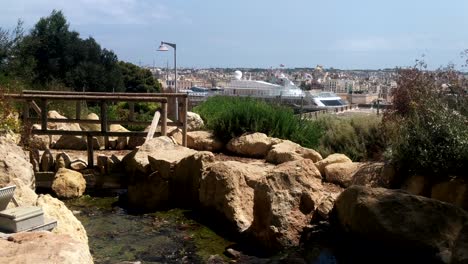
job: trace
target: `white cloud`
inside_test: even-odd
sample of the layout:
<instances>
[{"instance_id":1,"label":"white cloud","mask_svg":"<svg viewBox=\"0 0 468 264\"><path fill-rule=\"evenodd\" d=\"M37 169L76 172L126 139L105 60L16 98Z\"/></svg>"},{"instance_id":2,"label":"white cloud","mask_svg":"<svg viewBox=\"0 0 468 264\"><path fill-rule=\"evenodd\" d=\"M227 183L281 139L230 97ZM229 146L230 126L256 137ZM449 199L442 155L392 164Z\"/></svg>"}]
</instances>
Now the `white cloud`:
<instances>
[{"instance_id":1,"label":"white cloud","mask_svg":"<svg viewBox=\"0 0 468 264\"><path fill-rule=\"evenodd\" d=\"M53 9L62 10L70 23L78 25L89 24L148 24L156 21L171 20L175 15L180 16L180 12L174 10L170 10L166 5L149 0L76 0L72 1L66 0L23 0L7 1L10 3L1 3L8 0L0 0L0 3L3 8L0 18L0 26L10 25L19 18L23 19L28 24L33 24L41 17L48 16Z\"/></svg>"}]
</instances>

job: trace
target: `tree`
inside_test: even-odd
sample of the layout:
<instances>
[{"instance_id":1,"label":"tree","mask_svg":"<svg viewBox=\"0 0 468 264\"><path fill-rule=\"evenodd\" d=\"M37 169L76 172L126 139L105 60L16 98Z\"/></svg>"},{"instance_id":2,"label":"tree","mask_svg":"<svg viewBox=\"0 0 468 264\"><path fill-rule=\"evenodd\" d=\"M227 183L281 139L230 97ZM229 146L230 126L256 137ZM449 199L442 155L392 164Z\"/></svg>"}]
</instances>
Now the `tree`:
<instances>
[{"instance_id":1,"label":"tree","mask_svg":"<svg viewBox=\"0 0 468 264\"><path fill-rule=\"evenodd\" d=\"M152 74L148 69L144 69L138 66L131 63L120 61L118 64L123 75L123 81L126 92L151 93L160 92L161 88L161 84L154 78Z\"/></svg>"},{"instance_id":2,"label":"tree","mask_svg":"<svg viewBox=\"0 0 468 264\"><path fill-rule=\"evenodd\" d=\"M112 51L101 48L99 44L92 38L85 39L81 39L78 33L69 29L69 25L61 11L53 10L50 16L40 19L28 35L22 41L17 50L17 62L19 74L23 76L28 76L32 83L36 83L42 86L46 86L52 82L59 82L78 91L85 89L88 91L123 91L124 89L122 76L118 64L118 58Z\"/></svg>"}]
</instances>

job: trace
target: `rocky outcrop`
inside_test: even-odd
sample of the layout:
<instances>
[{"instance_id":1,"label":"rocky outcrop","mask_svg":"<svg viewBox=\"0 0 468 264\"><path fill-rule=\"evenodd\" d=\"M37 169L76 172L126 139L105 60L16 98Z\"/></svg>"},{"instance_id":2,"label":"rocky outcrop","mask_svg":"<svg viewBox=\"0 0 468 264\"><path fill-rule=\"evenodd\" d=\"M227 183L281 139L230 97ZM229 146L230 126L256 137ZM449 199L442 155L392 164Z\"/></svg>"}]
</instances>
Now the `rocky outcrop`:
<instances>
[{"instance_id":1,"label":"rocky outcrop","mask_svg":"<svg viewBox=\"0 0 468 264\"><path fill-rule=\"evenodd\" d=\"M176 145L170 138L166 136L167 137L160 137L154 138L150 140L139 148L134 150L123 158L122 163L126 171L131 174L140 173L148 175L151 171L151 168L149 164L148 157L151 153L155 152L158 153L162 152L166 149L172 148Z\"/></svg>"},{"instance_id":2,"label":"rocky outcrop","mask_svg":"<svg viewBox=\"0 0 468 264\"><path fill-rule=\"evenodd\" d=\"M267 154L273 144L277 143L274 139L269 137L263 133L253 133L249 134L245 134L239 137L231 139L226 146L229 151L236 154L243 156L257 158L264 158Z\"/></svg>"},{"instance_id":3,"label":"rocky outcrop","mask_svg":"<svg viewBox=\"0 0 468 264\"><path fill-rule=\"evenodd\" d=\"M249 228L253 220L254 192L254 187L266 176L267 172L273 166L247 164L236 161L225 161L211 164L204 172L201 181L199 193L200 205L206 209L215 211L222 216L234 226L237 231L242 232Z\"/></svg>"},{"instance_id":4,"label":"rocky outcrop","mask_svg":"<svg viewBox=\"0 0 468 264\"><path fill-rule=\"evenodd\" d=\"M197 113L191 112L187 112L187 130L189 131L193 131L200 130L204 127L204 123L202 118Z\"/></svg>"},{"instance_id":5,"label":"rocky outcrop","mask_svg":"<svg viewBox=\"0 0 468 264\"><path fill-rule=\"evenodd\" d=\"M314 162L318 162L318 161L322 160L322 156L317 152L315 150L302 147L300 145L288 140L285 140L281 142L272 146L271 150L268 153L266 157L267 162L275 164L279 164L290 161L297 160L305 158L310 159Z\"/></svg>"},{"instance_id":6,"label":"rocky outcrop","mask_svg":"<svg viewBox=\"0 0 468 264\"><path fill-rule=\"evenodd\" d=\"M64 234L60 235L53 234L49 232L43 231L41 232L29 232L13 234L6 240L0 238L0 248L2 248L0 256L0 263L25 263L46 264L53 263L74 264L78 263L83 264L92 264L93 260L88 248L87 244L73 239L69 236Z\"/></svg>"},{"instance_id":7,"label":"rocky outcrop","mask_svg":"<svg viewBox=\"0 0 468 264\"><path fill-rule=\"evenodd\" d=\"M327 182L333 183L341 186L345 188L350 186L353 180L354 173L358 170L362 163L344 162L346 163L334 163L329 165L324 168L324 177Z\"/></svg>"},{"instance_id":8,"label":"rocky outcrop","mask_svg":"<svg viewBox=\"0 0 468 264\"><path fill-rule=\"evenodd\" d=\"M139 148L123 158L122 162L130 175L130 179L128 189L128 202L132 207L147 211L163 208L168 208L176 205L184 207L189 207L198 202L198 193L199 183L204 165L214 159L213 154L206 152L200 152L174 144L170 138L166 137L159 137L150 140Z\"/></svg>"},{"instance_id":9,"label":"rocky outcrop","mask_svg":"<svg viewBox=\"0 0 468 264\"><path fill-rule=\"evenodd\" d=\"M75 131L81 131L80 125L77 123L64 123L48 122L48 129L55 130ZM48 112L48 118L53 119L68 119L64 116L59 114L57 111L52 110Z\"/></svg>"},{"instance_id":10,"label":"rocky outcrop","mask_svg":"<svg viewBox=\"0 0 468 264\"><path fill-rule=\"evenodd\" d=\"M395 171L394 167L390 164L386 164L382 162L368 162L359 165L357 170L352 177L352 184L357 185L361 185L369 187L377 187L390 188L394 181L395 175Z\"/></svg>"},{"instance_id":11,"label":"rocky outcrop","mask_svg":"<svg viewBox=\"0 0 468 264\"><path fill-rule=\"evenodd\" d=\"M205 131L193 131L187 133L187 147L197 150L201 151L205 151L218 152L223 148L223 143L214 136L211 132Z\"/></svg>"},{"instance_id":12,"label":"rocky outcrop","mask_svg":"<svg viewBox=\"0 0 468 264\"><path fill-rule=\"evenodd\" d=\"M66 206L63 202L49 195L40 195L37 200L35 205L42 207L44 212L44 216L49 219L53 219L57 220L57 227L53 229L52 233L61 234L66 234L70 236L76 240L88 244L88 239L86 231L81 223Z\"/></svg>"},{"instance_id":13,"label":"rocky outcrop","mask_svg":"<svg viewBox=\"0 0 468 264\"><path fill-rule=\"evenodd\" d=\"M379 244L384 249L391 249L392 254L404 251L417 256L422 256L426 258L430 256L437 261L448 263L458 240L463 234L463 229L468 223L468 213L460 208L433 199L412 195L402 191L379 188L370 188L362 186L351 186L344 191L335 202L335 209L334 219L341 229L354 236L368 240L375 244Z\"/></svg>"},{"instance_id":14,"label":"rocky outcrop","mask_svg":"<svg viewBox=\"0 0 468 264\"><path fill-rule=\"evenodd\" d=\"M468 182L466 182L460 178L456 178L443 182L438 183L433 185L431 189L431 198L453 204L462 208L468 211Z\"/></svg>"},{"instance_id":15,"label":"rocky outcrop","mask_svg":"<svg viewBox=\"0 0 468 264\"><path fill-rule=\"evenodd\" d=\"M347 156L343 154L336 153L330 155L326 158L315 163L315 164L323 176L325 173L325 167L331 164L338 163L352 163L352 160L347 157Z\"/></svg>"},{"instance_id":16,"label":"rocky outcrop","mask_svg":"<svg viewBox=\"0 0 468 264\"><path fill-rule=\"evenodd\" d=\"M13 141L5 137L0 137L0 186L3 187L12 184L16 183L18 185L24 186L32 189L36 188L34 184L35 180L34 174L31 163L28 162L28 158L25 152Z\"/></svg>"},{"instance_id":17,"label":"rocky outcrop","mask_svg":"<svg viewBox=\"0 0 468 264\"><path fill-rule=\"evenodd\" d=\"M86 182L82 174L76 171L63 168L60 168L55 175L52 185L52 190L56 193L58 197L67 199L80 197L84 192L86 188Z\"/></svg>"},{"instance_id":18,"label":"rocky outcrop","mask_svg":"<svg viewBox=\"0 0 468 264\"><path fill-rule=\"evenodd\" d=\"M311 160L307 159L302 160L286 162L275 167L260 183L256 185L254 195L254 219L251 226L248 231L251 234L265 247L272 250L290 246L298 246L301 232L310 222L316 209L323 197L323 188L320 173Z\"/></svg>"}]
</instances>

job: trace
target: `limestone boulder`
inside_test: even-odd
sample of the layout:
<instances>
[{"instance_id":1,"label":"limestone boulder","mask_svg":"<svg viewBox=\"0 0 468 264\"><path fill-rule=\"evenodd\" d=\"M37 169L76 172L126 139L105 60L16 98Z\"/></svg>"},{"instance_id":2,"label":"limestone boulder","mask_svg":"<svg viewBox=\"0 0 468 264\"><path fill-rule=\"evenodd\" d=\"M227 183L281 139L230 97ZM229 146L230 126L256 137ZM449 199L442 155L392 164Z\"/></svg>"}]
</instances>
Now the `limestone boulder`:
<instances>
[{"instance_id":1,"label":"limestone boulder","mask_svg":"<svg viewBox=\"0 0 468 264\"><path fill-rule=\"evenodd\" d=\"M28 161L28 157L26 153L12 140L6 137L1 136L0 139L0 186L3 187L12 184L14 179L17 184L34 189L35 187L35 179L32 164Z\"/></svg>"},{"instance_id":2,"label":"limestone boulder","mask_svg":"<svg viewBox=\"0 0 468 264\"><path fill-rule=\"evenodd\" d=\"M318 162L318 161L322 160L322 157L319 153L312 149L302 147L298 144L288 140L283 140L282 142L273 145L271 149L268 153L266 157L267 162L275 164L279 164L290 161L297 160L305 158L310 159L314 162Z\"/></svg>"},{"instance_id":3,"label":"limestone boulder","mask_svg":"<svg viewBox=\"0 0 468 264\"><path fill-rule=\"evenodd\" d=\"M430 187L426 177L425 177L421 175L412 175L405 179L401 187L401 189L402 189L412 194L417 195L427 196L426 193L426 189Z\"/></svg>"},{"instance_id":4,"label":"limestone boulder","mask_svg":"<svg viewBox=\"0 0 468 264\"><path fill-rule=\"evenodd\" d=\"M54 158L49 149L46 149L43 153L40 160L40 167L41 171L54 171L55 165L55 163Z\"/></svg>"},{"instance_id":5,"label":"limestone boulder","mask_svg":"<svg viewBox=\"0 0 468 264\"><path fill-rule=\"evenodd\" d=\"M454 178L449 180L435 184L431 187L431 198L453 204L462 208L468 211L468 182L467 182L460 178Z\"/></svg>"},{"instance_id":6,"label":"limestone boulder","mask_svg":"<svg viewBox=\"0 0 468 264\"><path fill-rule=\"evenodd\" d=\"M202 118L201 118L199 114L192 112L187 112L187 130L189 131L193 131L200 130L204 127L204 123Z\"/></svg>"},{"instance_id":7,"label":"limestone boulder","mask_svg":"<svg viewBox=\"0 0 468 264\"><path fill-rule=\"evenodd\" d=\"M128 154L122 159L122 163L125 168L126 172L132 175L136 173L140 173L148 175L152 171L149 163L148 156L153 155L152 153L158 154L163 153L166 149L170 149L174 148L175 144L170 138L166 136L161 137L153 138L146 143L139 147Z\"/></svg>"},{"instance_id":8,"label":"limestone boulder","mask_svg":"<svg viewBox=\"0 0 468 264\"><path fill-rule=\"evenodd\" d=\"M101 125L96 123L81 123L80 126L83 131L101 131ZM84 119L89 120L100 120L99 116L97 114L93 113L89 113ZM96 137L97 143L98 141L99 146L104 146L105 144L104 137Z\"/></svg>"},{"instance_id":9,"label":"limestone boulder","mask_svg":"<svg viewBox=\"0 0 468 264\"><path fill-rule=\"evenodd\" d=\"M223 143L214 136L211 132L205 131L193 131L187 133L187 147L197 150L201 151L205 151L218 152L223 148Z\"/></svg>"},{"instance_id":10,"label":"limestone boulder","mask_svg":"<svg viewBox=\"0 0 468 264\"><path fill-rule=\"evenodd\" d=\"M81 223L66 206L63 202L49 195L40 195L37 200L35 205L42 207L44 212L44 216L49 219L53 219L57 220L57 226L52 231L53 233L60 234L69 235L74 239L83 243L88 244L88 237L86 231Z\"/></svg>"},{"instance_id":11,"label":"limestone boulder","mask_svg":"<svg viewBox=\"0 0 468 264\"><path fill-rule=\"evenodd\" d=\"M76 171L63 168L60 168L55 175L52 185L52 190L56 193L58 197L63 198L76 198L81 196L84 192L86 188L86 182L82 174Z\"/></svg>"},{"instance_id":12,"label":"limestone boulder","mask_svg":"<svg viewBox=\"0 0 468 264\"><path fill-rule=\"evenodd\" d=\"M329 165L325 167L324 172L324 176L325 181L339 185L345 188L350 186L352 182L354 174L359 168L363 164L355 162L346 162L344 163L334 163Z\"/></svg>"},{"instance_id":13,"label":"limestone boulder","mask_svg":"<svg viewBox=\"0 0 468 264\"><path fill-rule=\"evenodd\" d=\"M201 180L199 194L200 203L203 208L214 211L222 216L234 226L237 231L242 232L249 228L253 220L254 190L256 184L266 177L268 171L273 166L265 166L253 164L247 164L236 161L224 161L220 162L212 163L205 171Z\"/></svg>"},{"instance_id":14,"label":"limestone boulder","mask_svg":"<svg viewBox=\"0 0 468 264\"><path fill-rule=\"evenodd\" d=\"M453 264L464 264L468 263L468 225L465 225L461 231L456 241L452 251L452 258L450 263Z\"/></svg>"},{"instance_id":15,"label":"limestone boulder","mask_svg":"<svg viewBox=\"0 0 468 264\"><path fill-rule=\"evenodd\" d=\"M114 149L121 150L126 148L128 143L128 137L120 136L118 137L109 137L109 144L112 149ZM122 126L118 124L111 124L109 130L112 132L129 132L129 130Z\"/></svg>"},{"instance_id":16,"label":"limestone boulder","mask_svg":"<svg viewBox=\"0 0 468 264\"><path fill-rule=\"evenodd\" d=\"M277 250L286 247L299 245L301 233L305 227L309 225L316 209L323 197L323 187L320 173L310 158L301 160L286 162L279 165L272 169L262 182L256 185L254 193L254 219L251 226L248 231L263 247L272 250Z\"/></svg>"},{"instance_id":17,"label":"limestone boulder","mask_svg":"<svg viewBox=\"0 0 468 264\"><path fill-rule=\"evenodd\" d=\"M51 137L47 135L31 135L28 142L28 146L32 149L44 150L49 148L51 145Z\"/></svg>"},{"instance_id":18,"label":"limestone boulder","mask_svg":"<svg viewBox=\"0 0 468 264\"><path fill-rule=\"evenodd\" d=\"M62 135L57 141L54 145L54 149L60 149L81 150L86 150L87 148L87 141L86 137L78 136L66 135ZM100 145L101 146L96 137L93 137L93 149L100 149Z\"/></svg>"},{"instance_id":19,"label":"limestone boulder","mask_svg":"<svg viewBox=\"0 0 468 264\"><path fill-rule=\"evenodd\" d=\"M367 162L359 165L357 170L352 177L352 184L357 185L361 185L369 187L377 187L390 188L395 180L395 169L391 164L387 164L382 162Z\"/></svg>"},{"instance_id":20,"label":"limestone boulder","mask_svg":"<svg viewBox=\"0 0 468 264\"><path fill-rule=\"evenodd\" d=\"M56 170L57 172L59 168L70 168L71 160L70 156L66 153L64 152L62 152L57 154L55 160L57 161L56 164ZM63 161L58 161L61 160ZM57 164L60 163L62 164Z\"/></svg>"},{"instance_id":21,"label":"limestone boulder","mask_svg":"<svg viewBox=\"0 0 468 264\"><path fill-rule=\"evenodd\" d=\"M73 239L69 236L65 234L59 235L44 231L39 232L28 232L13 234L6 240L0 238L0 248L2 248L0 256L0 263L9 263L13 264L28 263L45 264L54 263L73 264L77 263L86 264L92 264L93 260L87 244Z\"/></svg>"},{"instance_id":22,"label":"limestone boulder","mask_svg":"<svg viewBox=\"0 0 468 264\"><path fill-rule=\"evenodd\" d=\"M85 161L81 160L75 160L70 163L70 169L77 171L79 171L83 170L87 168L87 163Z\"/></svg>"},{"instance_id":23,"label":"limestone boulder","mask_svg":"<svg viewBox=\"0 0 468 264\"><path fill-rule=\"evenodd\" d=\"M152 139L143 145L137 150L123 158L122 162L129 173L130 179L128 189L128 202L132 207L147 211L175 206L184 207L190 207L198 202L198 190L202 172L205 165L214 160L213 154L209 152L200 152L174 144L168 137L161 137Z\"/></svg>"},{"instance_id":24,"label":"limestone boulder","mask_svg":"<svg viewBox=\"0 0 468 264\"><path fill-rule=\"evenodd\" d=\"M253 133L249 134L245 134L239 137L231 139L226 146L229 151L236 154L248 157L259 158L264 158L267 154L273 144L272 139L263 133Z\"/></svg>"},{"instance_id":25,"label":"limestone boulder","mask_svg":"<svg viewBox=\"0 0 468 264\"><path fill-rule=\"evenodd\" d=\"M460 208L440 201L410 194L404 191L379 188L372 188L354 185L342 192L335 202L335 213L332 222L337 224L342 230L350 235L367 240L383 250L391 250L391 254L397 255L401 252L409 252L413 256L419 256L423 259L445 263L449 263L458 238L463 235L464 229L468 222L468 213ZM408 254L400 254L406 256Z\"/></svg>"},{"instance_id":26,"label":"limestone boulder","mask_svg":"<svg viewBox=\"0 0 468 264\"><path fill-rule=\"evenodd\" d=\"M75 131L81 131L80 125L77 123L62 123L52 122L48 122L48 129L55 130ZM56 111L52 110L48 112L48 118L53 119L67 119L66 117L60 114ZM40 130L40 125L39 128Z\"/></svg>"},{"instance_id":27,"label":"limestone boulder","mask_svg":"<svg viewBox=\"0 0 468 264\"><path fill-rule=\"evenodd\" d=\"M352 160L347 157L347 156L343 154L336 153L330 155L326 158L315 163L315 164L323 176L325 172L325 167L331 164L338 163L352 163Z\"/></svg>"}]
</instances>

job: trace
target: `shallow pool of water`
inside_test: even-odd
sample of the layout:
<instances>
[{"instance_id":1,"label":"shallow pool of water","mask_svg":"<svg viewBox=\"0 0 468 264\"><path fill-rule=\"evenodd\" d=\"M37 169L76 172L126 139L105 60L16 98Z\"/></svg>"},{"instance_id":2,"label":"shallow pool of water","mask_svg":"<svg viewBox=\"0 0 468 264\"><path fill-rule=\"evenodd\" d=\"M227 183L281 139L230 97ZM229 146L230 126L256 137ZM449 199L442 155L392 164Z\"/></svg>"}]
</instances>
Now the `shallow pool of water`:
<instances>
[{"instance_id":1,"label":"shallow pool of water","mask_svg":"<svg viewBox=\"0 0 468 264\"><path fill-rule=\"evenodd\" d=\"M236 247L236 243L218 234L197 220L196 213L188 210L176 209L148 214L132 215L116 205L119 197L96 197L84 196L78 199L66 201L67 206L74 211L76 217L80 220L87 231L90 249L96 264L140 261L142 263L206 263L210 256L217 255L219 260L229 261L228 257L224 254L226 249L230 247ZM309 260L305 263L336 263L334 256L327 250L314 248L305 254L294 250L268 258L244 255L237 263L289 263L296 259Z\"/></svg>"}]
</instances>

